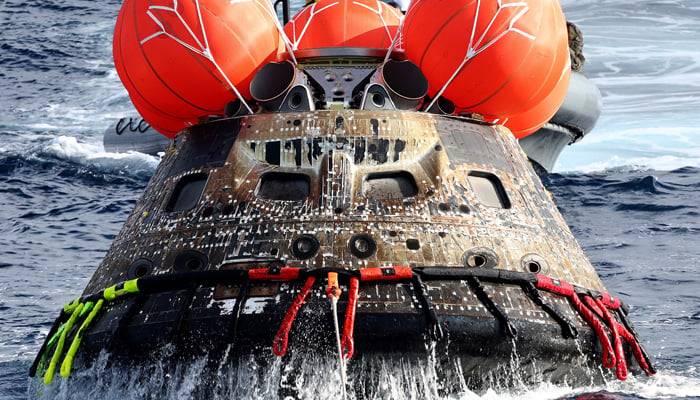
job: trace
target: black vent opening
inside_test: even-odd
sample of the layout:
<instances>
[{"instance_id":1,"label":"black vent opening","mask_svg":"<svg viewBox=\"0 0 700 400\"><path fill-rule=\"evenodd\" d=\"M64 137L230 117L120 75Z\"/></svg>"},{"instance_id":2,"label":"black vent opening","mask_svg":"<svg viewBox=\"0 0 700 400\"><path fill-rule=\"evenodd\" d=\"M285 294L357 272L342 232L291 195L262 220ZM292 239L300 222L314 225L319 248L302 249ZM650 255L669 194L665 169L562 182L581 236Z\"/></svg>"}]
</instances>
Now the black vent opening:
<instances>
[{"instance_id":1,"label":"black vent opening","mask_svg":"<svg viewBox=\"0 0 700 400\"><path fill-rule=\"evenodd\" d=\"M208 176L203 173L184 176L176 185L171 195L166 207L166 212L178 212L190 210L196 206L205 188Z\"/></svg>"},{"instance_id":2,"label":"black vent opening","mask_svg":"<svg viewBox=\"0 0 700 400\"><path fill-rule=\"evenodd\" d=\"M507 209L511 207L511 203L503 186L499 178L494 174L478 171L473 171L469 173L468 179L471 186L480 202L484 205L490 207Z\"/></svg>"},{"instance_id":3,"label":"black vent opening","mask_svg":"<svg viewBox=\"0 0 700 400\"><path fill-rule=\"evenodd\" d=\"M296 173L271 172L261 176L256 195L261 198L269 200L284 201L303 201L309 197L311 188L310 179L308 175Z\"/></svg>"},{"instance_id":4,"label":"black vent opening","mask_svg":"<svg viewBox=\"0 0 700 400\"><path fill-rule=\"evenodd\" d=\"M399 171L395 172L390 172L376 173L368 175L364 181L362 187L363 196L374 199L399 199L413 197L418 194L418 188L413 175L405 171Z\"/></svg>"}]
</instances>

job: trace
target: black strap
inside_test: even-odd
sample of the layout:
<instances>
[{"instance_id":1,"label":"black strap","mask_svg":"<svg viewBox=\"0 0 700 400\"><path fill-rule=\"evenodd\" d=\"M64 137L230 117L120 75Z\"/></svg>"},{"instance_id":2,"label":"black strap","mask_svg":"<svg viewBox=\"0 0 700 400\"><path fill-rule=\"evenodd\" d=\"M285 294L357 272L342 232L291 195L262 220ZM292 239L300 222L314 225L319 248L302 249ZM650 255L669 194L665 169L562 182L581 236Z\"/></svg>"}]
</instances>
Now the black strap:
<instances>
[{"instance_id":1,"label":"black strap","mask_svg":"<svg viewBox=\"0 0 700 400\"><path fill-rule=\"evenodd\" d=\"M149 297L145 295L137 295L118 320L116 329L113 333L109 342L106 347L109 350L113 349L120 344L124 342L126 335L127 329L133 318L143 307Z\"/></svg>"},{"instance_id":2,"label":"black strap","mask_svg":"<svg viewBox=\"0 0 700 400\"><path fill-rule=\"evenodd\" d=\"M196 292L198 285L192 284L187 290L184 295L185 297L182 306L179 311L175 323L171 332L171 342L175 342L179 338L181 338L180 332L181 332L184 325L184 321L186 316L190 310L195 297Z\"/></svg>"},{"instance_id":3,"label":"black strap","mask_svg":"<svg viewBox=\"0 0 700 400\"><path fill-rule=\"evenodd\" d=\"M578 331L575 326L555 305L551 304L544 298L539 290L531 283L528 282L520 284L524 292L535 304L539 306L559 324L562 330L562 333L565 338L576 338L578 335Z\"/></svg>"},{"instance_id":4,"label":"black strap","mask_svg":"<svg viewBox=\"0 0 700 400\"><path fill-rule=\"evenodd\" d=\"M238 326L240 317L244 304L247 299L248 294L250 285L250 281L246 279L240 286L238 295L236 299L236 302L232 311L232 319L229 332L230 342L234 344L236 343Z\"/></svg>"},{"instance_id":5,"label":"black strap","mask_svg":"<svg viewBox=\"0 0 700 400\"><path fill-rule=\"evenodd\" d=\"M418 274L414 274L413 277L412 282L418 299L425 312L427 331L428 336L433 340L441 340L445 335L437 313L429 297L427 288Z\"/></svg>"},{"instance_id":6,"label":"black strap","mask_svg":"<svg viewBox=\"0 0 700 400\"><path fill-rule=\"evenodd\" d=\"M513 338L517 337L517 331L507 315L489 296L486 292L480 280L475 277L470 277L466 279L470 287L477 297L497 320L501 321L503 332L506 336Z\"/></svg>"}]
</instances>

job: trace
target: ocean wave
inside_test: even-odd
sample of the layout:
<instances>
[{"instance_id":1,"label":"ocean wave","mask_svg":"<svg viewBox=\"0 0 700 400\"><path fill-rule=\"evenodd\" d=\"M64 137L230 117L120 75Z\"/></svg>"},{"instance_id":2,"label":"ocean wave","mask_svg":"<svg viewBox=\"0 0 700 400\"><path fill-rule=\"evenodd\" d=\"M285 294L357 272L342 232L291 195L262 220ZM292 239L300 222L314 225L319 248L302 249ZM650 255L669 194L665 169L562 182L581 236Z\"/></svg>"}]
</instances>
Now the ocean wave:
<instances>
[{"instance_id":1,"label":"ocean wave","mask_svg":"<svg viewBox=\"0 0 700 400\"><path fill-rule=\"evenodd\" d=\"M629 157L613 156L606 160L602 161L597 161L585 164L561 167L556 168L556 172L561 173L589 173L600 172L631 171L629 172L650 170L661 171L672 171L686 167L691 168L695 168L700 167L700 157L681 157L666 155L652 157Z\"/></svg>"}]
</instances>

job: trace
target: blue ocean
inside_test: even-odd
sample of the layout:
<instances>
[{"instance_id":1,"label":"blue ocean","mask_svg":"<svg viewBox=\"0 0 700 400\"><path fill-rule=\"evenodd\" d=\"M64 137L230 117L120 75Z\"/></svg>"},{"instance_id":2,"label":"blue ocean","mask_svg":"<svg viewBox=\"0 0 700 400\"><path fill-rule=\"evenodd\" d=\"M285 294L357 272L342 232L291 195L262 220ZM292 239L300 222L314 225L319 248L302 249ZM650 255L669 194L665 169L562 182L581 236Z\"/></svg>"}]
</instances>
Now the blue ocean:
<instances>
[{"instance_id":1,"label":"blue ocean","mask_svg":"<svg viewBox=\"0 0 700 400\"><path fill-rule=\"evenodd\" d=\"M658 375L586 387L557 386L544 382L534 387L493 388L484 393L465 392L450 398L467 399L640 399L657 398L700 399L700 118L700 0L563 0L568 19L579 24L585 35L586 74L602 89L605 109L596 129L582 141L567 149L554 172L543 180L608 287L630 305L639 334L657 364ZM114 70L111 54L111 36L120 2L115 0L0 0L0 399L22 399L34 397L124 399L187 398L198 376L189 369L165 386L152 375L120 378L96 367L86 379L84 394L59 390L39 394L26 374L28 369L60 306L79 294L138 199L158 163L158 158L137 153L119 154L104 152L101 133L119 118L134 112ZM401 399L425 398L404 381L386 379L385 397ZM265 390L248 388L225 398L268 398ZM420 369L401 372L429 387L434 377Z\"/></svg>"}]
</instances>

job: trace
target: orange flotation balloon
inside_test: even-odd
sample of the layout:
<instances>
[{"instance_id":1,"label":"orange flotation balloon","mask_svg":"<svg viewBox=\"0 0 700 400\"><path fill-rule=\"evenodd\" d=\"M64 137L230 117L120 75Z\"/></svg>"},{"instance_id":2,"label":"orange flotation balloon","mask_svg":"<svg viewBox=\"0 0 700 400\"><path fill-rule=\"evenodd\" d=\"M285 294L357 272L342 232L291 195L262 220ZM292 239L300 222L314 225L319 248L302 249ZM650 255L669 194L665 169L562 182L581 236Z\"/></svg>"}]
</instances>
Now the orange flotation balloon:
<instances>
[{"instance_id":1,"label":"orange flotation balloon","mask_svg":"<svg viewBox=\"0 0 700 400\"><path fill-rule=\"evenodd\" d=\"M355 47L387 49L390 45L400 25L401 11L379 0L320 0L302 9L285 25L285 31L293 45L294 49L310 49L330 47Z\"/></svg>"},{"instance_id":2,"label":"orange flotation balloon","mask_svg":"<svg viewBox=\"0 0 700 400\"><path fill-rule=\"evenodd\" d=\"M570 74L562 74L553 91L544 100L534 107L519 114L499 119L493 118L493 122L497 122L509 128L516 138L523 138L537 131L549 121L558 110L566 96L569 86L570 78Z\"/></svg>"},{"instance_id":3,"label":"orange flotation balloon","mask_svg":"<svg viewBox=\"0 0 700 400\"><path fill-rule=\"evenodd\" d=\"M136 108L148 123L165 136L174 137L180 130L197 122L200 118L212 115L222 115L226 104L239 97L249 98L249 83L256 71L267 62L276 58L281 41L274 14L267 0L230 1L225 0L125 0L116 23L113 47L115 67Z\"/></svg>"},{"instance_id":4,"label":"orange flotation balloon","mask_svg":"<svg viewBox=\"0 0 700 400\"><path fill-rule=\"evenodd\" d=\"M554 114L563 101L565 92L550 97L562 76L570 74L570 66L566 22L558 0L418 0L410 6L404 21L403 38L406 57L419 66L429 81L429 95L434 98L440 95L452 101L458 110L499 118L521 114L538 106L546 109L537 113Z\"/></svg>"}]
</instances>

